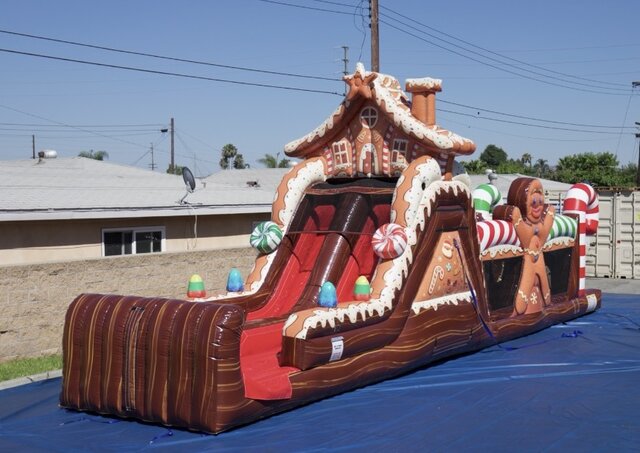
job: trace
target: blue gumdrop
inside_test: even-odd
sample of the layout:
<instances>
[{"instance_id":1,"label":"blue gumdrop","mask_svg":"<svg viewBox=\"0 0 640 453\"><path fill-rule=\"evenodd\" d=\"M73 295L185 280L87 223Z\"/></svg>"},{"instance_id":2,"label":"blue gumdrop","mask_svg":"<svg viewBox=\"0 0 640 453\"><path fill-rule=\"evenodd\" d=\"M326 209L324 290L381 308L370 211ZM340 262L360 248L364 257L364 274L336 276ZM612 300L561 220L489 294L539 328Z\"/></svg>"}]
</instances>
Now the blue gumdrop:
<instances>
[{"instance_id":1,"label":"blue gumdrop","mask_svg":"<svg viewBox=\"0 0 640 453\"><path fill-rule=\"evenodd\" d=\"M227 286L226 288L228 292L239 292L244 290L243 280L241 274L237 268L231 268L228 278L227 282Z\"/></svg>"},{"instance_id":2,"label":"blue gumdrop","mask_svg":"<svg viewBox=\"0 0 640 453\"><path fill-rule=\"evenodd\" d=\"M319 298L318 302L319 306L323 307L332 308L337 306L337 300L336 289L332 282L326 281L322 286L320 290Z\"/></svg>"}]
</instances>

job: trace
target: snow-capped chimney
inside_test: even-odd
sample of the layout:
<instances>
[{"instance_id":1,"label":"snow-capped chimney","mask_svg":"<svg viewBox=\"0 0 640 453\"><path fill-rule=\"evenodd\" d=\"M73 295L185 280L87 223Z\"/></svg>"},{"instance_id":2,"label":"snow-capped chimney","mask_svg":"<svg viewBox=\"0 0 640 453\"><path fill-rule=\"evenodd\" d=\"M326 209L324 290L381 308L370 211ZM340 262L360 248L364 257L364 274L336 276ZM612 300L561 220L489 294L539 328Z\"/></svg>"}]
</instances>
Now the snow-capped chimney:
<instances>
[{"instance_id":1,"label":"snow-capped chimney","mask_svg":"<svg viewBox=\"0 0 640 453\"><path fill-rule=\"evenodd\" d=\"M436 92L441 91L441 85L442 81L440 79L424 78L419 79L406 79L406 91L412 93L412 102L411 111L412 115L428 126L436 125L435 100Z\"/></svg>"}]
</instances>

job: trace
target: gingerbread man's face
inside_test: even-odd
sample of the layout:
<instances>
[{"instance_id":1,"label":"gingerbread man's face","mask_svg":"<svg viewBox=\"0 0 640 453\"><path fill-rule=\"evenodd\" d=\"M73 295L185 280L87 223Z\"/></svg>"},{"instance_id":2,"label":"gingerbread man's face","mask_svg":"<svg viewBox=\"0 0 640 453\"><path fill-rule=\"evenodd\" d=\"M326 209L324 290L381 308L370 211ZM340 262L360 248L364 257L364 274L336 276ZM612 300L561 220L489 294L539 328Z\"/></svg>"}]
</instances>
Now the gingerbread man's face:
<instances>
[{"instance_id":1,"label":"gingerbread man's face","mask_svg":"<svg viewBox=\"0 0 640 453\"><path fill-rule=\"evenodd\" d=\"M542 189L542 186L539 180L534 180L530 185L528 189L527 198L526 218L532 223L537 223L541 221L541 219L544 207L544 193Z\"/></svg>"}]
</instances>

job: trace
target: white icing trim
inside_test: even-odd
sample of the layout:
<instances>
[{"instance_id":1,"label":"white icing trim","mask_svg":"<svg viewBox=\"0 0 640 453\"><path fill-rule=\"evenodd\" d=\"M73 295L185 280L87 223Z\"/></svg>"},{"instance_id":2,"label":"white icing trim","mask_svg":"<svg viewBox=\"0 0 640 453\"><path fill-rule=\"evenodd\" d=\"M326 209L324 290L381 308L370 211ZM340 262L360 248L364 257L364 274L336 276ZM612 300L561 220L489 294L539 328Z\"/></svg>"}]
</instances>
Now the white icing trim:
<instances>
[{"instance_id":1,"label":"white icing trim","mask_svg":"<svg viewBox=\"0 0 640 453\"><path fill-rule=\"evenodd\" d=\"M313 183L325 181L327 177L324 171L324 158L320 158L306 163L300 167L295 177L292 178L287 181L287 190L284 196L284 206L277 214L279 220L283 227L283 231L286 231L301 200L306 189Z\"/></svg>"},{"instance_id":2,"label":"white icing trim","mask_svg":"<svg viewBox=\"0 0 640 453\"><path fill-rule=\"evenodd\" d=\"M379 299L375 299L366 302L352 303L344 307L329 308L325 309L320 308L313 311L313 315L309 316L305 319L302 328L294 337L300 339L306 339L309 330L314 329L321 325L322 329L328 325L333 329L337 322L344 323L346 317L351 323L355 324L360 314L362 321L375 315L382 317L387 308L383 302ZM287 320L283 328L283 334L289 326L293 324L297 318L297 314L291 314Z\"/></svg>"},{"instance_id":3,"label":"white icing trim","mask_svg":"<svg viewBox=\"0 0 640 453\"><path fill-rule=\"evenodd\" d=\"M406 99L406 95L401 89L389 89L383 85L383 81L378 79L385 78L380 76L373 81L376 102L382 108L383 103L386 110L390 115L395 126L401 128L405 133L413 135L422 140L428 140L441 150L449 150L453 148L455 144L463 145L472 141L449 131L440 128L436 125L429 127L413 116L410 110L400 99Z\"/></svg>"},{"instance_id":4,"label":"white icing trim","mask_svg":"<svg viewBox=\"0 0 640 453\"><path fill-rule=\"evenodd\" d=\"M391 310L394 296L401 287L408 273L408 269L413 260L412 246L417 243L417 226L424 232L426 217L430 217L435 201L440 194L451 190L456 195L460 192L466 194L470 199L471 195L466 185L458 181L440 181L439 167L433 159L429 159L428 161L416 167L424 179L432 174L433 166L438 167L437 180L431 182L423 192L421 186L423 179L418 176L414 177L414 183L407 193L411 192L417 186L420 190L421 196L410 195L411 203L417 204L417 209L412 209L412 214L405 214L409 221L406 229L408 240L408 245L403 254L391 261L392 265L385 273L383 277L385 284L380 294L380 298L365 302L350 304L346 307L331 308L314 310L312 315L308 316L304 321L300 331L296 333L295 338L306 339L309 329L315 328L319 325L325 328L327 324L333 328L337 321L343 323L346 315L352 323L356 322L358 313L364 320L376 314L382 318L386 310ZM297 320L297 315L291 314L287 320L283 332ZM372 280L376 278L374 273Z\"/></svg>"},{"instance_id":5,"label":"white icing trim","mask_svg":"<svg viewBox=\"0 0 640 453\"><path fill-rule=\"evenodd\" d=\"M286 144L284 148L285 153L294 152L302 143L310 143L315 140L324 136L327 132L332 130L334 126L334 117L339 117L343 114L345 109L349 104L345 101L339 105L333 113L322 123L311 132L300 138Z\"/></svg>"},{"instance_id":6,"label":"white icing trim","mask_svg":"<svg viewBox=\"0 0 640 453\"><path fill-rule=\"evenodd\" d=\"M469 303L471 302L471 292L469 291L459 293L446 295L441 297L423 301L414 301L411 308L416 315L425 310L430 309L437 311L438 307L444 305L457 305L462 302Z\"/></svg>"},{"instance_id":7,"label":"white icing trim","mask_svg":"<svg viewBox=\"0 0 640 453\"><path fill-rule=\"evenodd\" d=\"M549 240L544 244L543 249L544 250L550 249L551 248L557 245L568 246L572 246L575 242L574 238L572 237L564 236L560 236Z\"/></svg>"},{"instance_id":8,"label":"white icing trim","mask_svg":"<svg viewBox=\"0 0 640 453\"><path fill-rule=\"evenodd\" d=\"M440 91L442 86L442 79L435 79L428 77L423 78L412 78L406 79L405 83L405 87L408 91L422 89L427 90L431 90Z\"/></svg>"},{"instance_id":9,"label":"white icing trim","mask_svg":"<svg viewBox=\"0 0 640 453\"><path fill-rule=\"evenodd\" d=\"M513 253L524 253L523 248L519 246L506 244L498 245L489 248L482 252L480 256L483 257L490 255L491 258L495 258L498 254L502 255L510 252Z\"/></svg>"},{"instance_id":10,"label":"white icing trim","mask_svg":"<svg viewBox=\"0 0 640 453\"><path fill-rule=\"evenodd\" d=\"M471 140L441 128L436 125L429 127L413 116L406 104L408 97L394 77L379 73L377 77L372 82L375 94L374 98L379 108L387 111L396 127L400 127L405 133L414 135L421 140L427 140L432 143L438 148L445 151L453 148L455 144L463 145L468 143L473 144ZM301 145L311 143L319 138L323 137L334 128L334 121L340 119L350 104L346 99L338 107L326 120L315 129L304 136L285 145L284 151L288 154L296 151ZM358 62L354 74L344 77L345 81L353 79L357 75L363 79L372 73L365 70L363 64ZM408 79L407 82L412 81L419 84L436 83L441 84L441 80L428 78Z\"/></svg>"}]
</instances>

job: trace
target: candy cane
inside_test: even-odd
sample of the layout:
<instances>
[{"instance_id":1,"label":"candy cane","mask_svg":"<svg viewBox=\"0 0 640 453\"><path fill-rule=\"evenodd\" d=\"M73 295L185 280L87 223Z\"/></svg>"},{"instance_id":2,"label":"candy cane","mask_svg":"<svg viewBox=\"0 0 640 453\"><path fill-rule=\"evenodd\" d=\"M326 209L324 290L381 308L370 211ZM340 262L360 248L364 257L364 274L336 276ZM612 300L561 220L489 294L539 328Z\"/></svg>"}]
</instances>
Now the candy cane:
<instances>
[{"instance_id":1,"label":"candy cane","mask_svg":"<svg viewBox=\"0 0 640 453\"><path fill-rule=\"evenodd\" d=\"M434 268L428 291L429 294L432 294L435 289L437 283L437 279L443 280L444 278L444 269L439 265L438 265Z\"/></svg>"},{"instance_id":2,"label":"candy cane","mask_svg":"<svg viewBox=\"0 0 640 453\"><path fill-rule=\"evenodd\" d=\"M591 186L583 183L572 185L567 194L563 204L563 213L568 213L577 214L579 219L579 279L578 296L585 296L586 261L586 235L594 235L597 231L599 216L599 205L597 193Z\"/></svg>"},{"instance_id":3,"label":"candy cane","mask_svg":"<svg viewBox=\"0 0 640 453\"><path fill-rule=\"evenodd\" d=\"M596 191L590 185L583 183L579 183L573 185L567 192L563 205L563 213L571 213L578 214L581 212L585 214L586 235L595 235L597 231L599 219L599 201Z\"/></svg>"},{"instance_id":4,"label":"candy cane","mask_svg":"<svg viewBox=\"0 0 640 453\"><path fill-rule=\"evenodd\" d=\"M483 220L492 220L492 214L493 209L501 199L501 195L497 187L491 184L481 184L472 192L473 204L476 212L480 214Z\"/></svg>"},{"instance_id":5,"label":"candy cane","mask_svg":"<svg viewBox=\"0 0 640 453\"><path fill-rule=\"evenodd\" d=\"M575 238L578 229L578 225L577 221L573 218L567 216L561 215L555 215L553 224L548 237L548 241L555 238L560 237L566 237Z\"/></svg>"},{"instance_id":6,"label":"candy cane","mask_svg":"<svg viewBox=\"0 0 640 453\"><path fill-rule=\"evenodd\" d=\"M479 243L481 252L496 245L501 245L505 244L518 246L520 243L517 237L515 229L511 222L500 220L489 220L477 222L477 230Z\"/></svg>"}]
</instances>

